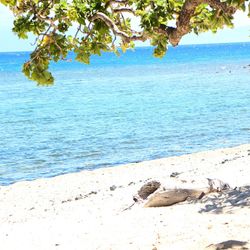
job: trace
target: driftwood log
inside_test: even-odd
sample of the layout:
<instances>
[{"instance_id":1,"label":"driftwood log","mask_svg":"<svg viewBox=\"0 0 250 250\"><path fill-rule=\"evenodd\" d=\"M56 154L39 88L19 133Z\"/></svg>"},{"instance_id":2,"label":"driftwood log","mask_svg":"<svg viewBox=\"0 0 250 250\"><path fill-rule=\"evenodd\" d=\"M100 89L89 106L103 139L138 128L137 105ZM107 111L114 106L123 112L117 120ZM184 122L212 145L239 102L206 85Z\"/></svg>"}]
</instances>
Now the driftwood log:
<instances>
[{"instance_id":1,"label":"driftwood log","mask_svg":"<svg viewBox=\"0 0 250 250\"><path fill-rule=\"evenodd\" d=\"M229 189L229 185L217 179L208 179L208 187L206 188L189 189L183 188L165 190L165 189L161 187L161 183L157 181L151 181L143 185L138 192L136 196L134 196L134 202L143 202L145 207L155 207L170 206L180 202L186 201L188 199L200 199L207 194L213 192L220 192Z\"/></svg>"}]
</instances>

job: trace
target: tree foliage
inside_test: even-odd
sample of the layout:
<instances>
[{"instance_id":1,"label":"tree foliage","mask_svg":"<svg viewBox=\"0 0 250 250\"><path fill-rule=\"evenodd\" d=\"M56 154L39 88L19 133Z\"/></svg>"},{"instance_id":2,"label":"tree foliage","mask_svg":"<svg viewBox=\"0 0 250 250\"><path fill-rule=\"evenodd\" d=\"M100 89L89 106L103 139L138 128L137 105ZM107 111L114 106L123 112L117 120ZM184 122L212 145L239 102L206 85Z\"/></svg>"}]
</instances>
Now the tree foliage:
<instances>
[{"instance_id":1,"label":"tree foliage","mask_svg":"<svg viewBox=\"0 0 250 250\"><path fill-rule=\"evenodd\" d=\"M118 46L123 50L134 47L134 41L144 41L149 40L151 45L155 46L154 52L154 56L159 57L164 56L167 50L168 44L176 46L184 35L191 32L198 34L202 32L209 31L215 32L220 28L226 26L233 27L233 16L237 10L247 11L250 18L250 5L249 0L146 0L47 0L41 1L37 0L0 0L0 2L10 8L15 17L13 28L13 32L17 34L19 38L26 39L31 32L36 36L36 46L34 50L30 55L30 59L23 66L23 72L30 79L35 81L39 84L46 85L52 84L55 80L49 70L49 65L51 61L55 61L62 60L66 58L69 51L74 51L76 56L76 60L88 64L90 61L90 56L94 54L101 55L102 52L113 52L118 54ZM131 19L136 19L140 23L139 27L132 27L131 23Z\"/></svg>"}]
</instances>

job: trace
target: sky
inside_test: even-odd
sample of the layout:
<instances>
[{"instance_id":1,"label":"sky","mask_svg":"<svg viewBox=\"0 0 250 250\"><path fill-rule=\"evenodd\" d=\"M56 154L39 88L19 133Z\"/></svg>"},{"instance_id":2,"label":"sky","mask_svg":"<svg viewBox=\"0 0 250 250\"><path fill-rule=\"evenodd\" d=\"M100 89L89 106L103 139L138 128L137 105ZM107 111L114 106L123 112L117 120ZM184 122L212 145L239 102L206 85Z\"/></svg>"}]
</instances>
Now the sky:
<instances>
[{"instance_id":1,"label":"sky","mask_svg":"<svg viewBox=\"0 0 250 250\"><path fill-rule=\"evenodd\" d=\"M222 30L215 34L209 32L201 34L198 36L194 34L191 34L184 36L180 44L198 44L219 43L242 42L250 42L250 18L247 17L246 13L237 12L235 16L235 22L234 20L235 28L231 29L226 28ZM36 38L31 37L27 40L23 40L18 38L12 31L13 21L13 17L9 10L4 6L0 4L0 52L21 51L31 51L35 48L33 44ZM145 43L139 43L136 45L143 46L147 46L150 44L147 42Z\"/></svg>"}]
</instances>

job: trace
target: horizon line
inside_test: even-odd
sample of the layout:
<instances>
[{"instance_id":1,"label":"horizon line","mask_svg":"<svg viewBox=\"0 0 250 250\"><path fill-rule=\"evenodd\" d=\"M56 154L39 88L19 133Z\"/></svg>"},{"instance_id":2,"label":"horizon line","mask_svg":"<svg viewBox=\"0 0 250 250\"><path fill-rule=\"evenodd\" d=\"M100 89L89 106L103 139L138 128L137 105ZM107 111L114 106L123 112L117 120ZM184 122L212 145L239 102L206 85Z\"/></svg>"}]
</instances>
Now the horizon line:
<instances>
[{"instance_id":1,"label":"horizon line","mask_svg":"<svg viewBox=\"0 0 250 250\"><path fill-rule=\"evenodd\" d=\"M168 46L169 47L175 48L189 46L195 46L214 45L218 45L235 44L243 44L250 43L250 41L243 41L241 42L224 42L206 43L199 43L181 44L176 46L172 46L170 43ZM34 51L30 50L31 51L25 50L18 50L16 51L0 51L1 54L6 53L31 53ZM152 47L152 48L155 46L149 45L144 45L146 46L140 45L136 46L135 47L135 48L130 48L127 50L136 50L136 48L149 48ZM70 51L68 52L72 52L74 51Z\"/></svg>"}]
</instances>

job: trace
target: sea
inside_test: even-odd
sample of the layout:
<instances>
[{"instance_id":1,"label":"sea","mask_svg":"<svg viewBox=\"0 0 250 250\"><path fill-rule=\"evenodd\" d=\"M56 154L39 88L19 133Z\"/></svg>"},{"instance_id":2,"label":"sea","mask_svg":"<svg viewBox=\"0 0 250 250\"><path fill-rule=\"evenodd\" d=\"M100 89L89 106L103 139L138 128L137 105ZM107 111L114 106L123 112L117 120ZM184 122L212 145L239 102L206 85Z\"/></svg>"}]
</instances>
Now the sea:
<instances>
[{"instance_id":1,"label":"sea","mask_svg":"<svg viewBox=\"0 0 250 250\"><path fill-rule=\"evenodd\" d=\"M185 45L174 48L170 47L166 56L162 59L153 58L153 47L143 47L128 51L118 57L114 54L106 53L101 56L92 56L90 65L84 65L75 61L73 53L69 55L69 60L51 64L51 68L56 80L52 87L38 87L35 82L27 80L21 72L22 65L29 57L29 52L0 53L0 185L8 185L20 181L51 177L67 173L102 168L172 156L176 156L201 151L234 146L250 142L250 43L236 43L232 44Z\"/></svg>"}]
</instances>

